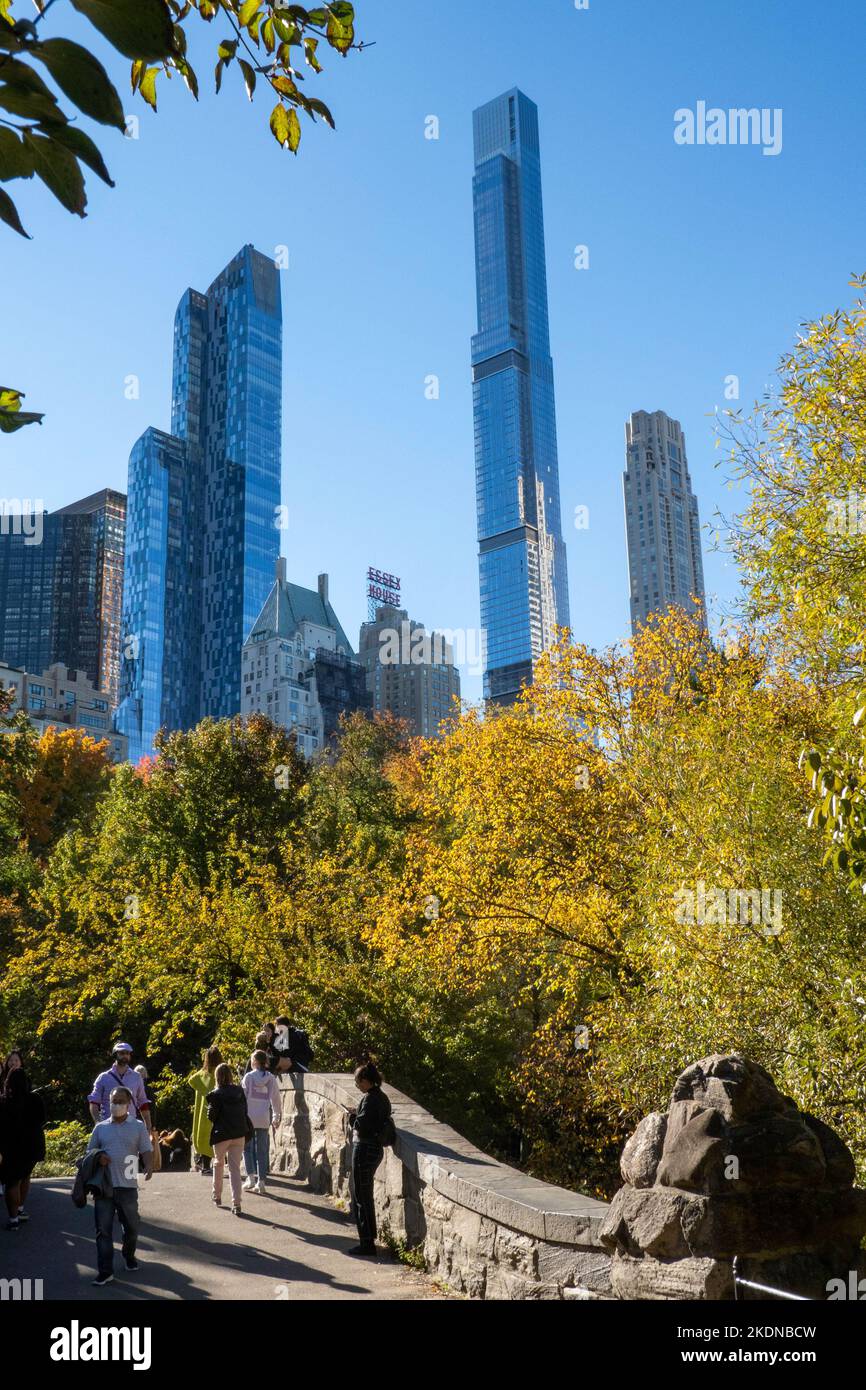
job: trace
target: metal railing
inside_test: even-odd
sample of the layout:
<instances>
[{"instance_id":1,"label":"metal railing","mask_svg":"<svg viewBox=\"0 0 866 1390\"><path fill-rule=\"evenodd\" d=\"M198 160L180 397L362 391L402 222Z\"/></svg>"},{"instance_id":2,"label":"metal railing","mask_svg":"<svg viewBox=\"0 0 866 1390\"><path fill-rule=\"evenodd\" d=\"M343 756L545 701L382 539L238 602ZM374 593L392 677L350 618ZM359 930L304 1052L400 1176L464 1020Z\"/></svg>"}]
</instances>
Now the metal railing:
<instances>
[{"instance_id":1,"label":"metal railing","mask_svg":"<svg viewBox=\"0 0 866 1390\"><path fill-rule=\"evenodd\" d=\"M742 1278L738 1273L738 1263L739 1257L734 1257L732 1267L735 1301L739 1299L738 1288L747 1288L775 1298L794 1301L813 1301L806 1296L778 1289Z\"/></svg>"}]
</instances>

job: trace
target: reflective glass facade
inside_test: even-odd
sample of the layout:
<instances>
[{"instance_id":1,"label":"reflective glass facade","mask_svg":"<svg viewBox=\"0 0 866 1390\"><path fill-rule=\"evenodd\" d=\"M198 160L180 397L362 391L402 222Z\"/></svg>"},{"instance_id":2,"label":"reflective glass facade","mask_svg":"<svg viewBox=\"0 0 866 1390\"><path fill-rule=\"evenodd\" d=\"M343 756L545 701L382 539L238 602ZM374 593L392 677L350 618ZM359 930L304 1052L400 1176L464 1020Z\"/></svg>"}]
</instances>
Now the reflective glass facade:
<instances>
[{"instance_id":1,"label":"reflective glass facade","mask_svg":"<svg viewBox=\"0 0 866 1390\"><path fill-rule=\"evenodd\" d=\"M269 593L278 556L281 455L281 313L279 273L273 261L247 245L203 294L189 289L182 298L175 318L171 436L149 429L136 445L130 459L130 510L124 614L125 654L120 725L129 738L131 760L151 751L158 728L187 729L206 716L223 717L239 713L242 645Z\"/></svg>"},{"instance_id":2,"label":"reflective glass facade","mask_svg":"<svg viewBox=\"0 0 866 1390\"><path fill-rule=\"evenodd\" d=\"M516 89L474 112L475 177L473 182L478 328L472 344L481 624L486 634L485 698L509 703L532 678L534 662L554 640L556 626L569 626L566 556L562 541L553 370L550 349L537 107Z\"/></svg>"},{"instance_id":3,"label":"reflective glass facade","mask_svg":"<svg viewBox=\"0 0 866 1390\"><path fill-rule=\"evenodd\" d=\"M42 672L56 662L85 673L95 688L106 693L112 706L116 705L119 692L119 646L126 510L125 496L109 488L38 519L27 512L25 527L13 516L0 517L0 660L31 672Z\"/></svg>"}]
</instances>

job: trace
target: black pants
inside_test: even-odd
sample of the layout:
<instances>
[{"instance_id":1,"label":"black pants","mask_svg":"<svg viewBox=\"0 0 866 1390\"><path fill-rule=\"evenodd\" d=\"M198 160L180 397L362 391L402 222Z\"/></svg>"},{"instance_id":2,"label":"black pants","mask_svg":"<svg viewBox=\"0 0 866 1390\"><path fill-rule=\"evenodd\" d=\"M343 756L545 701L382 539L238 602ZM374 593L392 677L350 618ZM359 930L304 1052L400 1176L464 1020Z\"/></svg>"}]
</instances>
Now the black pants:
<instances>
[{"instance_id":1,"label":"black pants","mask_svg":"<svg viewBox=\"0 0 866 1390\"><path fill-rule=\"evenodd\" d=\"M373 1245L376 1239L377 1231L374 1197L374 1175L384 1156L383 1146L377 1144L360 1142L352 1144L352 1162L351 1173L354 1211L361 1245Z\"/></svg>"},{"instance_id":2,"label":"black pants","mask_svg":"<svg viewBox=\"0 0 866 1390\"><path fill-rule=\"evenodd\" d=\"M112 1273L114 1248L113 1243L114 1218L116 1213L119 1220L122 1236L122 1254L125 1259L134 1258L140 1225L137 1188L123 1188L115 1186L112 1199L95 1197L95 1217L98 1272L101 1277Z\"/></svg>"}]
</instances>

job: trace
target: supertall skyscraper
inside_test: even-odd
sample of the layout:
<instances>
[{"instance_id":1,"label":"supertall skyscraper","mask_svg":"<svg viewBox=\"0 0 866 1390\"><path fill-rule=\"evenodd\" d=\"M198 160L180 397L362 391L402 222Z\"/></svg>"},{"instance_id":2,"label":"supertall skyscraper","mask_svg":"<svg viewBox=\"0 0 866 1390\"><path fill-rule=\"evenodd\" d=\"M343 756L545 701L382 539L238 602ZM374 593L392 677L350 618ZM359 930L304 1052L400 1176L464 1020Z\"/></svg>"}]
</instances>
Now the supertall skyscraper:
<instances>
[{"instance_id":1,"label":"supertall skyscraper","mask_svg":"<svg viewBox=\"0 0 866 1390\"><path fill-rule=\"evenodd\" d=\"M93 686L107 695L112 706L118 702L119 664L126 497L110 489L106 489L51 513L5 515L0 521L0 661L39 674L56 662L84 672Z\"/></svg>"},{"instance_id":2,"label":"supertall skyscraper","mask_svg":"<svg viewBox=\"0 0 866 1390\"><path fill-rule=\"evenodd\" d=\"M537 107L516 88L474 112L474 205L478 330L472 341L481 624L486 636L485 698L509 704L533 677L534 662L554 640L556 626L569 626L566 556L561 527L553 369L550 350Z\"/></svg>"},{"instance_id":3,"label":"supertall skyscraper","mask_svg":"<svg viewBox=\"0 0 866 1390\"><path fill-rule=\"evenodd\" d=\"M129 515L123 612L122 702L117 724L128 737L132 761L151 750L158 728L187 729L206 716L223 717L239 713L242 646L271 589L278 554L281 458L281 307L279 273L273 261L248 245L240 251L204 294L190 288L181 299L175 318L171 435L149 428L132 449L129 470Z\"/></svg>"},{"instance_id":4,"label":"supertall skyscraper","mask_svg":"<svg viewBox=\"0 0 866 1390\"><path fill-rule=\"evenodd\" d=\"M673 604L691 612L696 598L703 607L705 599L698 504L691 486L684 435L679 423L662 412L637 411L626 424L626 470L623 476L627 543L631 593L630 600L632 629L635 633L651 612L665 610Z\"/></svg>"}]
</instances>

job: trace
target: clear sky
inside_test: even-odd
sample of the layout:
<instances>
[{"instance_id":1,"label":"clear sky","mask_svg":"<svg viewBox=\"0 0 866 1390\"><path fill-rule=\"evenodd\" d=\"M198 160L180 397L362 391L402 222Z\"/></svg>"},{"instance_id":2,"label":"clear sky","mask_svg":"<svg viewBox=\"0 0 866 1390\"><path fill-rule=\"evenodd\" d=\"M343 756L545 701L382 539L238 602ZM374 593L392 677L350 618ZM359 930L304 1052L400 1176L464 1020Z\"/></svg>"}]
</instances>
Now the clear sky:
<instances>
[{"instance_id":1,"label":"clear sky","mask_svg":"<svg viewBox=\"0 0 866 1390\"><path fill-rule=\"evenodd\" d=\"M357 0L359 34L376 46L344 60L328 51L325 73L308 84L336 113L337 133L306 123L298 159L278 150L267 129L267 93L247 105L239 72L228 72L219 98L210 90L218 23L186 22L203 95L197 106L178 81L162 82L158 116L128 97L127 66L60 0L46 19L44 32L86 38L100 52L141 126L138 141L97 129L117 188L88 177L89 217L67 215L36 182L8 185L35 240L26 243L3 228L0 379L27 392L26 407L47 412L43 426L0 437L0 495L42 498L50 510L107 485L125 490L129 447L147 426L169 427L172 315L186 286L204 289L242 244L289 247L290 267L283 274L285 345L283 487L291 521L283 541L291 579L314 588L318 571L329 571L333 604L353 640L365 614L364 583L368 564L401 575L410 614L431 626L473 629L479 622L469 341L475 325L471 113L475 106L518 84L540 108L552 343L557 391L562 502L574 635L599 648L628 635L628 587L621 485L624 422L631 409L663 409L682 421L703 523L734 502L716 465L711 416L730 374L740 377L742 406L760 395L801 322L850 300L849 273L866 269L864 173L864 0L591 0L586 11L565 0ZM783 109L783 149L775 158L752 146L678 146L673 139L675 110L707 106ZM706 541L706 581L716 612L736 594L735 575ZM590 269L574 269L574 247L589 246ZM572 529L577 506L589 506L589 530ZM440 377L440 399L425 399L425 379ZM126 400L125 379L140 378L140 399ZM439 117L440 139L424 139L429 115ZM464 680L464 694L479 697L478 678Z\"/></svg>"}]
</instances>

